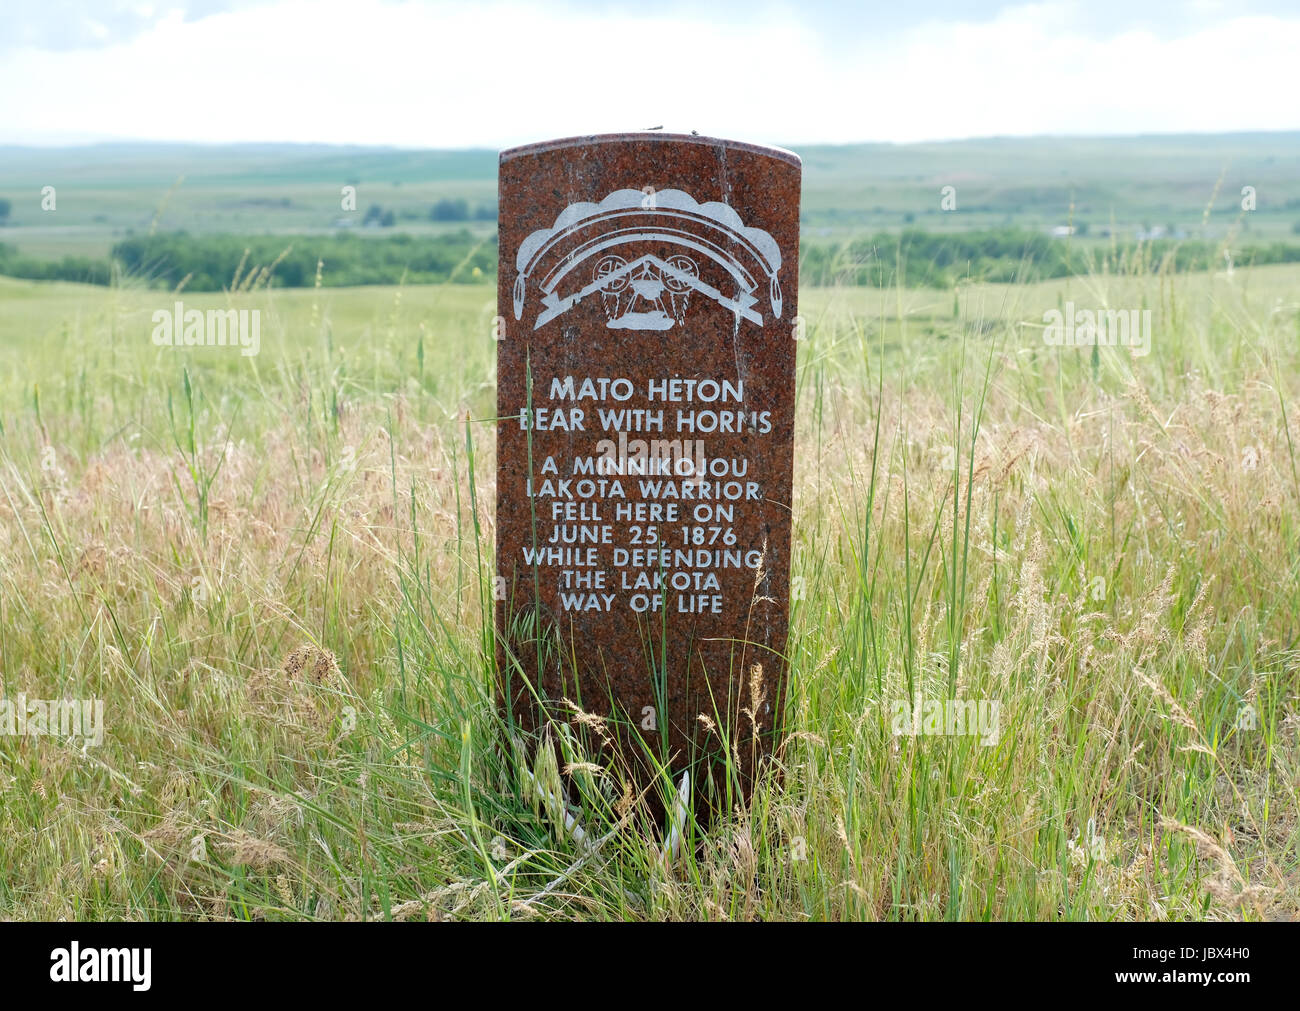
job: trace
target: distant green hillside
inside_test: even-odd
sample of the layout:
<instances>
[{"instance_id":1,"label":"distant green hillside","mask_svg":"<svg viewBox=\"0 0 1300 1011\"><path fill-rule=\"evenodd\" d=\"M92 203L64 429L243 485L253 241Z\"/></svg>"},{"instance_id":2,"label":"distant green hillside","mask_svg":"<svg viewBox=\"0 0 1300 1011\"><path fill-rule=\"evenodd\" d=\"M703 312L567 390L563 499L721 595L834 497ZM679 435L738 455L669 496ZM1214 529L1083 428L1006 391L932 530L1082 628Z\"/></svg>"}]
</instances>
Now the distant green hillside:
<instances>
[{"instance_id":1,"label":"distant green hillside","mask_svg":"<svg viewBox=\"0 0 1300 1011\"><path fill-rule=\"evenodd\" d=\"M842 247L909 230L941 233L1018 231L1044 234L1072 226L1088 240L1174 237L1248 248L1300 239L1300 132L1112 138L1001 138L903 145L804 146L802 215L806 248ZM496 151L441 151L301 145L243 145L109 144L59 149L0 147L0 241L14 248L9 257L58 262L69 256L105 264L114 245L144 235L183 231L195 235L322 237L351 232L373 235L405 234L424 242L467 230L478 241L494 235ZM42 209L42 192L53 196L54 210Z\"/></svg>"}]
</instances>

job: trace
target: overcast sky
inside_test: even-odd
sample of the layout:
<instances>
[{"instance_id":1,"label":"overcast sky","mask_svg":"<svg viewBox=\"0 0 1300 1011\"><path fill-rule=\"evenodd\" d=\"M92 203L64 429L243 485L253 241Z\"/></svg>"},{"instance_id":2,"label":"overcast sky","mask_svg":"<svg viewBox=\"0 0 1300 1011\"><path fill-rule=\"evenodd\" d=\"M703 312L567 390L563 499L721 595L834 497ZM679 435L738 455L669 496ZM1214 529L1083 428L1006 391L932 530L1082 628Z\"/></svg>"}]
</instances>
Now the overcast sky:
<instances>
[{"instance_id":1,"label":"overcast sky","mask_svg":"<svg viewBox=\"0 0 1300 1011\"><path fill-rule=\"evenodd\" d=\"M0 143L75 143L94 140L285 141L437 147L497 147L556 136L657 126L771 143L898 141L1004 135L1282 130L1300 128L1300 12L1294 0L1000 4L935 2L842 3L723 0L540 3L355 0L0 0Z\"/></svg>"}]
</instances>

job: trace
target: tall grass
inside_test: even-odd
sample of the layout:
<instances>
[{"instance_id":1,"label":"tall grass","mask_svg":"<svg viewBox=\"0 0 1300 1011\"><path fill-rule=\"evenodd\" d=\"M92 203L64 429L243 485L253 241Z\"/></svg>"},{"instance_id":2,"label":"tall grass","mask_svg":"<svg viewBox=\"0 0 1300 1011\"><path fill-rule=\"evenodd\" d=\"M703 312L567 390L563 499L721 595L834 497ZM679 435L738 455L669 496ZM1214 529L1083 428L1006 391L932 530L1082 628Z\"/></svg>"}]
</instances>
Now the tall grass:
<instances>
[{"instance_id":1,"label":"tall grass","mask_svg":"<svg viewBox=\"0 0 1300 1011\"><path fill-rule=\"evenodd\" d=\"M1300 506L1294 403L1300 388L1300 307L1294 268L1274 266L1221 277L1151 271L957 290L809 289L801 295L808 336L799 349L793 590L785 741L751 799L705 830L690 822L677 860L666 861L645 799L602 742L612 731L578 707L546 730L555 748L525 749L496 708L493 661L493 292L485 285L187 295L196 306L255 306L264 312L262 355L153 348L147 324L157 293L0 282L0 677L5 697L105 699L105 744L0 735L0 916L49 918L1144 919L1294 917L1298 910ZM1061 301L1154 308L1152 355L1050 348L1040 338L1042 312ZM894 732L896 703L916 699L997 701L998 740Z\"/></svg>"}]
</instances>

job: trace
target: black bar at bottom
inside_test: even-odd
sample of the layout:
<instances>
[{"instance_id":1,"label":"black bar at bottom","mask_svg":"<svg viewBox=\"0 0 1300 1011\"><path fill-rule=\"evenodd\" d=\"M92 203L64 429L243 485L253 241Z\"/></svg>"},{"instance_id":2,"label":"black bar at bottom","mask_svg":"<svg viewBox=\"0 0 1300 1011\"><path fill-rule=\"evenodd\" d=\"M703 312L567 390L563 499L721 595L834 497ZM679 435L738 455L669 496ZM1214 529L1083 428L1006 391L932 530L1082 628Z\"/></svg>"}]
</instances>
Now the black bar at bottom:
<instances>
[{"instance_id":1,"label":"black bar at bottom","mask_svg":"<svg viewBox=\"0 0 1300 1011\"><path fill-rule=\"evenodd\" d=\"M478 989L484 999L577 995L600 1002L641 993L652 999L689 1000L710 977L731 996L750 985L770 999L786 993L809 999L826 984L849 985L862 994L887 980L892 992L938 995L1059 994L1082 997L1128 992L1180 1000L1198 992L1222 1003L1246 991L1294 994L1298 924L655 924L21 923L0 923L0 991L7 1000L29 994L84 998L111 992L128 1000L164 998L241 1000L369 995L372 999L457 993Z\"/></svg>"}]
</instances>

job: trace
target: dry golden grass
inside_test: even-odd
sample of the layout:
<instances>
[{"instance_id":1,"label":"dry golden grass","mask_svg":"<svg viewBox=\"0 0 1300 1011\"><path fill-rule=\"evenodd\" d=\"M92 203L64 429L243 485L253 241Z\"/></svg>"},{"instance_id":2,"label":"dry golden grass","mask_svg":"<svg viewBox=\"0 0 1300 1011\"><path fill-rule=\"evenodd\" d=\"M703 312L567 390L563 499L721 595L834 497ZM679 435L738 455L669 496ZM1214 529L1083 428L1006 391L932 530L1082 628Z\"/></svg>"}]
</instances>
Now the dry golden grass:
<instances>
[{"instance_id":1,"label":"dry golden grass","mask_svg":"<svg viewBox=\"0 0 1300 1011\"><path fill-rule=\"evenodd\" d=\"M277 322L261 359L163 358L123 337L156 295L128 291L68 324L53 297L43 311L71 331L52 349L88 348L80 360L28 348L29 372L4 388L0 478L0 670L5 697L104 699L106 739L99 748L48 737L0 737L0 916L26 918L1293 918L1300 914L1300 649L1299 310L1294 273L1264 270L1222 280L1149 277L1111 298L1149 296L1161 319L1150 358L1047 349L1027 327L1060 292L1051 286L964 291L963 319L945 318L950 295L851 292L805 292L811 334L801 353L789 735L778 756L782 770L734 817L692 837L677 865L665 871L625 782L579 711L557 734L593 853L577 845L528 785L493 710L482 620L492 546L491 345L482 326L486 289L333 292L249 293ZM1000 740L895 735L889 707L919 690L925 698L998 700ZM431 357L416 381L412 345L423 338ZM752 671L751 705L770 687ZM558 790L558 768L531 770Z\"/></svg>"}]
</instances>

